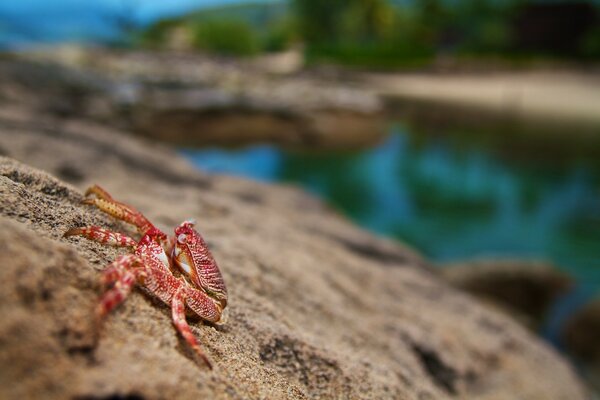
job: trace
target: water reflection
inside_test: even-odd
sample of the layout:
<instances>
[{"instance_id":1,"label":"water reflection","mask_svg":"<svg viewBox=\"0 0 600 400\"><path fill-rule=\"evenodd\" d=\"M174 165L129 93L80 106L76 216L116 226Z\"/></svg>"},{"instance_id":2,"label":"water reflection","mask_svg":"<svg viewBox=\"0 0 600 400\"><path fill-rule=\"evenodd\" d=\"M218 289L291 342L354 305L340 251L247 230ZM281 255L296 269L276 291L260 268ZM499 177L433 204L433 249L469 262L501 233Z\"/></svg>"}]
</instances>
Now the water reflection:
<instances>
[{"instance_id":1,"label":"water reflection","mask_svg":"<svg viewBox=\"0 0 600 400\"><path fill-rule=\"evenodd\" d=\"M476 257L502 256L549 259L570 272L581 282L600 288L600 163L580 159L575 153L567 155L568 160L545 159L538 154L530 159L519 157L485 141L457 141L455 136L412 134L397 126L388 140L376 148L354 153L307 154L282 151L270 146L259 146L242 150L184 150L185 154L198 166L209 171L239 175L266 181L293 182L322 197L363 226L373 231L398 238L413 245L435 261L452 261Z\"/></svg>"}]
</instances>

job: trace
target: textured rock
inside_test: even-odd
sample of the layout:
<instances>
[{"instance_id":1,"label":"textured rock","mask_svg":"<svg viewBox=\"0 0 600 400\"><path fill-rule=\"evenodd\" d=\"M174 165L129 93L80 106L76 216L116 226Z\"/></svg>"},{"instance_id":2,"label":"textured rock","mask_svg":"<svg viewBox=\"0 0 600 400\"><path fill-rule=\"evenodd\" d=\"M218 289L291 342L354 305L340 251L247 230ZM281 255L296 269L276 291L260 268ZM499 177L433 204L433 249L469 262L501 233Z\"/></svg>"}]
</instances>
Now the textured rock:
<instances>
[{"instance_id":1,"label":"textured rock","mask_svg":"<svg viewBox=\"0 0 600 400\"><path fill-rule=\"evenodd\" d=\"M222 176L208 176L196 171L170 150L85 121L48 118L40 113L0 103L0 153L52 173L58 178L5 157L0 160L0 297L0 398L131 398L292 399L323 398L358 399L586 399L586 392L568 364L552 349L510 319L487 308L437 278L419 255L399 244L373 236L357 228L313 198L292 187L266 185ZM217 328L193 320L190 324L216 366L212 372L196 364L171 325L169 309L138 290L110 316L101 332L95 332L89 317L99 292L97 281L101 269L119 252L79 238L60 238L69 227L91 224L127 229L99 212L79 204L82 189L98 182L119 199L133 204L165 230L192 216L211 247L229 287L229 323Z\"/></svg>"},{"instance_id":2,"label":"textured rock","mask_svg":"<svg viewBox=\"0 0 600 400\"><path fill-rule=\"evenodd\" d=\"M551 307L555 304L558 298L566 294L573 286L573 279L552 265L539 261L509 260L491 260L479 260L444 266L441 270L444 278L454 286L466 291L506 311L521 322L535 330L539 329Z\"/></svg>"}]
</instances>

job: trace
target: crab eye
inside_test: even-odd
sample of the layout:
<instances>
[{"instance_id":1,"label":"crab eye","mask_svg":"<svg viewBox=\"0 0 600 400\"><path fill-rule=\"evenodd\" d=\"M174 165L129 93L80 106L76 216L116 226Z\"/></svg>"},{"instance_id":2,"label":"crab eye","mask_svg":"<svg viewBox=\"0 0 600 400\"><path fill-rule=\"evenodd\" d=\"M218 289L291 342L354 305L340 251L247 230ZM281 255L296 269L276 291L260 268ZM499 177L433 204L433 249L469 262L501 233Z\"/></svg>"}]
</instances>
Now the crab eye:
<instances>
[{"instance_id":1,"label":"crab eye","mask_svg":"<svg viewBox=\"0 0 600 400\"><path fill-rule=\"evenodd\" d=\"M177 237L177 239L178 243L182 244L186 243L187 237L185 234L179 234Z\"/></svg>"}]
</instances>

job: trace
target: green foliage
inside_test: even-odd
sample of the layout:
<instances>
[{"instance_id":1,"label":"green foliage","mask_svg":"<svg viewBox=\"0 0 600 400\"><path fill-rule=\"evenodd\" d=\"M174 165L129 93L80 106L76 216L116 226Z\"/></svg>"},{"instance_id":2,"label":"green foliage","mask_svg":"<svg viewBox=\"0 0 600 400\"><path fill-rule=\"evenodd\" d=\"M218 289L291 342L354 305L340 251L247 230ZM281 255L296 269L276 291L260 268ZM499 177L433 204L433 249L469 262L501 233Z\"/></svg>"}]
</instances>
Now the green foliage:
<instances>
[{"instance_id":1,"label":"green foliage","mask_svg":"<svg viewBox=\"0 0 600 400\"><path fill-rule=\"evenodd\" d=\"M308 45L327 43L342 43L350 41L379 41L391 33L395 16L394 8L385 0L331 0L327 1L315 0L293 0L293 9L298 20L299 33Z\"/></svg>"},{"instance_id":2,"label":"green foliage","mask_svg":"<svg viewBox=\"0 0 600 400\"><path fill-rule=\"evenodd\" d=\"M391 6L384 0L366 0L356 1L349 2L348 8L342 13L340 28L342 35L344 41L353 40L357 40L363 42L369 42L385 40L392 32L394 27L395 12Z\"/></svg>"},{"instance_id":3,"label":"green foliage","mask_svg":"<svg viewBox=\"0 0 600 400\"><path fill-rule=\"evenodd\" d=\"M512 41L511 32L512 28L511 23L517 9L517 0L501 2L493 2L489 0L462 0L457 8L451 11L449 16L453 22L451 26L458 34L461 39L457 49L462 53L471 54L489 53L497 54L509 51Z\"/></svg>"},{"instance_id":4,"label":"green foliage","mask_svg":"<svg viewBox=\"0 0 600 400\"><path fill-rule=\"evenodd\" d=\"M308 50L306 55L309 62L320 62L324 61L329 62L339 63L350 66L371 68L381 70L386 70L404 67L409 68L416 68L425 66L431 61L431 53L425 49L420 49L410 45L400 46L395 46L391 44L377 45L379 44L360 45L344 44L346 45L322 46L316 46L312 47Z\"/></svg>"},{"instance_id":5,"label":"green foliage","mask_svg":"<svg viewBox=\"0 0 600 400\"><path fill-rule=\"evenodd\" d=\"M584 37L580 46L580 50L583 56L590 59L600 60L600 27L598 26L593 29Z\"/></svg>"},{"instance_id":6,"label":"green foliage","mask_svg":"<svg viewBox=\"0 0 600 400\"><path fill-rule=\"evenodd\" d=\"M188 37L193 47L212 53L239 56L246 56L265 51L278 51L286 49L297 37L294 19L289 15L287 4L280 2L264 2L230 5L197 11L176 19L160 20L152 24L137 34L134 38L135 43L144 47L159 48L167 46L175 32L183 33L182 37Z\"/></svg>"},{"instance_id":7,"label":"green foliage","mask_svg":"<svg viewBox=\"0 0 600 400\"><path fill-rule=\"evenodd\" d=\"M292 7L294 14L298 20L298 27L299 33L308 46L325 42L335 42L339 39L340 33L338 32L337 23L338 19L346 7L347 0L329 0L325 1L319 0L293 0Z\"/></svg>"},{"instance_id":8,"label":"green foliage","mask_svg":"<svg viewBox=\"0 0 600 400\"><path fill-rule=\"evenodd\" d=\"M300 32L307 45L307 57L309 61L317 61L326 60L350 65L377 68L393 68L403 66L419 66L429 61L434 54L434 33L428 25L421 24L417 13L398 9L385 0L360 0L321 2L314 0L295 0L294 3L299 21Z\"/></svg>"},{"instance_id":9,"label":"green foliage","mask_svg":"<svg viewBox=\"0 0 600 400\"><path fill-rule=\"evenodd\" d=\"M430 59L433 53L430 39L426 33L426 29L422 28L406 14L402 14L386 0L354 0L344 1L294 0L292 9L296 12L299 32L306 45L308 61L331 61L360 67L381 68L420 65Z\"/></svg>"},{"instance_id":10,"label":"green foliage","mask_svg":"<svg viewBox=\"0 0 600 400\"><path fill-rule=\"evenodd\" d=\"M282 17L270 23L268 27L261 37L261 49L267 52L274 52L286 50L293 42L297 40L297 30L294 21L291 17Z\"/></svg>"},{"instance_id":11,"label":"green foliage","mask_svg":"<svg viewBox=\"0 0 600 400\"><path fill-rule=\"evenodd\" d=\"M520 10L532 0L458 0L451 2L447 0L311 0L266 1L226 6L192 13L180 19L159 21L146 29L137 39L140 44L150 47L160 47L168 44L172 35L176 31L191 39L193 46L204 51L227 55L246 56L263 52L282 51L299 41L305 45L307 60L311 62L325 61L372 68L418 67L430 62L439 54L452 54L460 60L471 60L483 57L487 60L520 60L542 55L548 58L551 54L524 54L517 49L514 22ZM600 29L591 29L580 43L572 43L581 58L600 59Z\"/></svg>"},{"instance_id":12,"label":"green foliage","mask_svg":"<svg viewBox=\"0 0 600 400\"><path fill-rule=\"evenodd\" d=\"M179 19L164 19L158 21L139 33L134 39L134 42L144 47L157 48L164 46L168 40L169 36L175 28L181 25L182 21Z\"/></svg>"},{"instance_id":13,"label":"green foliage","mask_svg":"<svg viewBox=\"0 0 600 400\"><path fill-rule=\"evenodd\" d=\"M192 37L192 43L196 48L222 55L246 56L253 55L259 52L259 40L257 34L248 23L240 20L214 20L210 21L200 21L190 26Z\"/></svg>"}]
</instances>

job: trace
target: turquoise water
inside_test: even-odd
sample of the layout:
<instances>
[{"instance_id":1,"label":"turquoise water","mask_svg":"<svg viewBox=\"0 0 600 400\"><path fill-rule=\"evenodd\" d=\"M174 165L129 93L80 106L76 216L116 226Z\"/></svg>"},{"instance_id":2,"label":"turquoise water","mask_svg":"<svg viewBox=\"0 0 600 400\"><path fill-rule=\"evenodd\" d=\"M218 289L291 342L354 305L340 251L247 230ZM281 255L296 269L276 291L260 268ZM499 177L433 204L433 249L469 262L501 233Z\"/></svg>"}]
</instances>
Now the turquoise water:
<instances>
[{"instance_id":1,"label":"turquoise water","mask_svg":"<svg viewBox=\"0 0 600 400\"><path fill-rule=\"evenodd\" d=\"M581 285L596 292L600 286L600 164L587 143L579 146L548 145L548 141L540 136L525 140L481 140L482 136L430 135L412 132L396 125L387 140L375 148L358 152L311 154L283 151L271 146L258 146L237 150L207 149L182 151L192 162L205 171L243 176L263 181L294 183L319 196L364 227L376 233L393 237L413 245L433 260L439 262L459 261L476 257L512 257L550 260L573 275Z\"/></svg>"}]
</instances>

